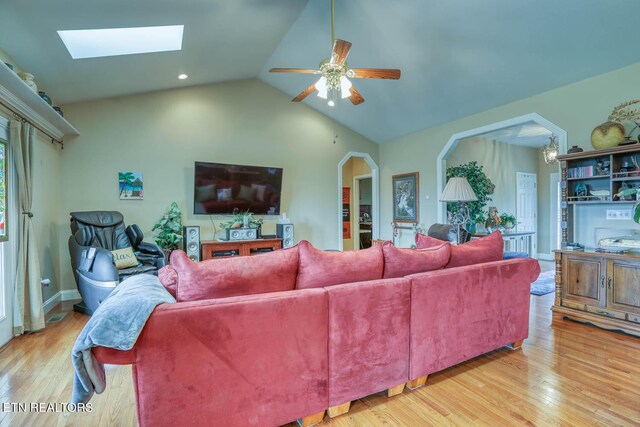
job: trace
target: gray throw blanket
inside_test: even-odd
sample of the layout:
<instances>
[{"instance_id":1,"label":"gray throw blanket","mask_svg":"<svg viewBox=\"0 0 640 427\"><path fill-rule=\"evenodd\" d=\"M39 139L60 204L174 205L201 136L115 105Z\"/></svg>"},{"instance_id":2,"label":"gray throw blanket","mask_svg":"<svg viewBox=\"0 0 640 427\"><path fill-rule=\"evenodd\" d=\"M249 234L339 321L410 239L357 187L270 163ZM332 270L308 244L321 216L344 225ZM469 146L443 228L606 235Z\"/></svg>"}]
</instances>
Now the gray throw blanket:
<instances>
[{"instance_id":1,"label":"gray throw blanket","mask_svg":"<svg viewBox=\"0 0 640 427\"><path fill-rule=\"evenodd\" d=\"M145 274L129 277L117 286L107 299L103 301L82 330L76 341L72 351L72 362L75 369L72 399L72 403L87 403L95 391L98 395L104 391L106 384L104 366L98 363L91 351L92 347L99 346L112 348L120 350L130 350L134 345L147 320L157 305L164 303L176 303L175 299L167 292L156 276Z\"/></svg>"}]
</instances>

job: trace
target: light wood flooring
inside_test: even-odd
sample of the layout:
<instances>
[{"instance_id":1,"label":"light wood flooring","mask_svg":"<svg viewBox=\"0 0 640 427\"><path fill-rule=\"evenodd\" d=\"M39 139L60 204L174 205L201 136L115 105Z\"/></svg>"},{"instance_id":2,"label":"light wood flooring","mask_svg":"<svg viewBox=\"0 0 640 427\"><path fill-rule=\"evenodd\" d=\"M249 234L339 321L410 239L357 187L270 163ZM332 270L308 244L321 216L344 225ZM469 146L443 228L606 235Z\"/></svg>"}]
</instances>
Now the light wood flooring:
<instances>
[{"instance_id":1,"label":"light wood flooring","mask_svg":"<svg viewBox=\"0 0 640 427\"><path fill-rule=\"evenodd\" d=\"M473 425L496 426L521 425L550 426L587 426L640 425L640 339L606 331L558 318L553 324L550 310L553 300L553 293L541 297L531 296L530 336L521 350L500 349L430 376L425 387L390 398L381 393L363 398L353 403L349 413L331 420L327 416L321 425L334 427L381 426L466 426ZM71 312L63 321L48 325L45 332L15 338L0 351L0 402L67 402L71 393L72 375L70 352L75 338L86 321L86 316ZM136 426L135 406L130 367L108 366L107 371L107 391L92 398L93 412L89 414L32 414L0 412L0 426L76 426Z\"/></svg>"}]
</instances>

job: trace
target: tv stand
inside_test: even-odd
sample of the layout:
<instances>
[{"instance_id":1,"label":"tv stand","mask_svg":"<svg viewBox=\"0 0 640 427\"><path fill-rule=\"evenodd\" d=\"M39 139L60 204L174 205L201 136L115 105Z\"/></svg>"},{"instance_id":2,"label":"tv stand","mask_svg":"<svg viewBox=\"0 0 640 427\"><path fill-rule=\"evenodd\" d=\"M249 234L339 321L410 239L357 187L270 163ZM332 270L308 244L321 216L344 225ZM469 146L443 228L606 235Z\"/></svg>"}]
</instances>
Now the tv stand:
<instances>
[{"instance_id":1,"label":"tv stand","mask_svg":"<svg viewBox=\"0 0 640 427\"><path fill-rule=\"evenodd\" d=\"M250 256L273 251L278 250L282 248L282 239L278 238L271 238L267 239L228 241L219 240L209 241L201 241L201 259L203 260L224 258L238 256Z\"/></svg>"}]
</instances>

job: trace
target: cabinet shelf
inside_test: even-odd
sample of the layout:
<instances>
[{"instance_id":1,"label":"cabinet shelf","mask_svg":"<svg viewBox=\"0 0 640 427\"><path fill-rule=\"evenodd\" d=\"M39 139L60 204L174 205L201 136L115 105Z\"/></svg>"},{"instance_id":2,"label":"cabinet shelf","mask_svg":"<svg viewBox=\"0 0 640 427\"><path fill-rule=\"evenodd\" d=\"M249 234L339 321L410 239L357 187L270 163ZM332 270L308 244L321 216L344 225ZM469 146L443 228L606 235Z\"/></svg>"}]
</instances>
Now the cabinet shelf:
<instances>
[{"instance_id":1,"label":"cabinet shelf","mask_svg":"<svg viewBox=\"0 0 640 427\"><path fill-rule=\"evenodd\" d=\"M588 180L597 179L609 179L610 177L610 175L596 175L598 176L580 177L568 177L567 180L570 181Z\"/></svg>"},{"instance_id":2,"label":"cabinet shelf","mask_svg":"<svg viewBox=\"0 0 640 427\"><path fill-rule=\"evenodd\" d=\"M63 117L59 114L46 102L0 60L0 101L8 107L57 139L61 140L66 136L79 135L79 132Z\"/></svg>"}]
</instances>

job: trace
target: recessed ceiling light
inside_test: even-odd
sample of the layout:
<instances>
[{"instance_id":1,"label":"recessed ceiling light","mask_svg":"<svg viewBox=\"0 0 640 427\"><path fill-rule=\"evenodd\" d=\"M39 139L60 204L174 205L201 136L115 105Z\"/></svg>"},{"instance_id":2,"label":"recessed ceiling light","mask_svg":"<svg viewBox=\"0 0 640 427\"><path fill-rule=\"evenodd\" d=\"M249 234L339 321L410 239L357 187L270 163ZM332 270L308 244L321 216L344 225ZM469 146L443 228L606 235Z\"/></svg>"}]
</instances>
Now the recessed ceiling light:
<instances>
[{"instance_id":1,"label":"recessed ceiling light","mask_svg":"<svg viewBox=\"0 0 640 427\"><path fill-rule=\"evenodd\" d=\"M181 74L177 77L181 80L187 79L188 77L188 75L183 73L184 74Z\"/></svg>"},{"instance_id":2,"label":"recessed ceiling light","mask_svg":"<svg viewBox=\"0 0 640 427\"><path fill-rule=\"evenodd\" d=\"M176 25L172 26L163 26L107 29L73 30L62 30L58 33L73 59L91 58L157 52L182 50L182 44L184 25Z\"/></svg>"}]
</instances>

